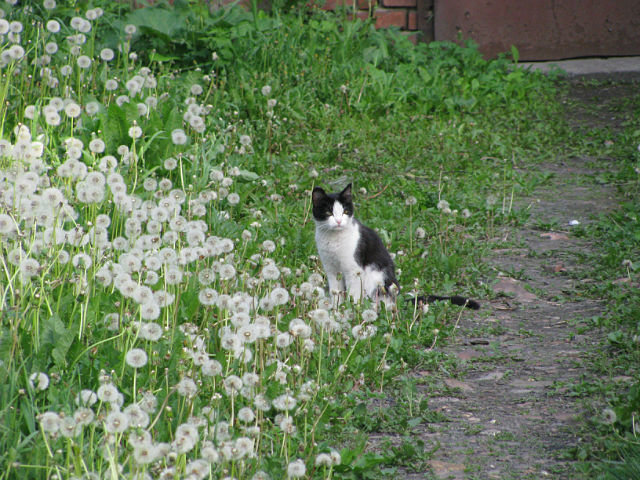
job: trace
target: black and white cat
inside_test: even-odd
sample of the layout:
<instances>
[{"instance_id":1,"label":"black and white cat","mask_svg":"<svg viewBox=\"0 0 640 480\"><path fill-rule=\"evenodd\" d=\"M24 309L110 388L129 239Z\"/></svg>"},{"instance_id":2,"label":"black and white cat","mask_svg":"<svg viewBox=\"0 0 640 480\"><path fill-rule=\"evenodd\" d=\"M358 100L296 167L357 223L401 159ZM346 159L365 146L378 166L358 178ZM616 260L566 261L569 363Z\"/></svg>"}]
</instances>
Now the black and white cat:
<instances>
[{"instance_id":1,"label":"black and white cat","mask_svg":"<svg viewBox=\"0 0 640 480\"><path fill-rule=\"evenodd\" d=\"M352 198L351 183L342 192L327 194L321 187L315 187L312 193L313 215L316 226L315 237L317 249L328 279L329 287L332 296L346 291L356 302L366 296L376 302L383 301L389 306L394 303L398 287L398 283L395 276L395 267L391 256L377 233L353 217L354 210ZM448 300L457 305L478 309L479 303L459 296L445 297L432 295L427 297L419 297L413 301L432 302L438 300Z\"/></svg>"}]
</instances>

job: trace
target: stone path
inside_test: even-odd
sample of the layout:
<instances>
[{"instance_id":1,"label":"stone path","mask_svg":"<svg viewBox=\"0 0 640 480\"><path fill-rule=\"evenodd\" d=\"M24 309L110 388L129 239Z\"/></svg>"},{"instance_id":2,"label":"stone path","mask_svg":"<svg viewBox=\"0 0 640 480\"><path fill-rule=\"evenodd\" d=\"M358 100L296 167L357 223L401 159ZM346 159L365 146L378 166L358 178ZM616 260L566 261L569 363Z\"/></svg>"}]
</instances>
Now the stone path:
<instances>
[{"instance_id":1,"label":"stone path","mask_svg":"<svg viewBox=\"0 0 640 480\"><path fill-rule=\"evenodd\" d=\"M601 340L596 332L579 335L575 331L583 321L602 312L604 307L597 301L581 297L576 289L577 276L571 274L584 271L583 258L593 247L588 241L574 234L570 222L576 220L582 224L591 221L599 213L616 207L615 188L595 181L598 172L609 167L588 157L564 159L560 164L539 165L540 171L553 173L551 181L524 202L530 205L531 217L521 229L503 231L505 247L495 250L487 261L498 271L498 280L493 287L496 298L483 306L487 315L465 312L457 335L443 350L461 360L460 371L444 375L436 385L425 380L423 393L429 398L429 407L444 414L448 421L431 425L422 436L428 447L440 446L430 461L431 473L407 474L408 479L430 478L445 479L565 479L576 478L572 462L564 454L584 441L578 436L584 420L580 405L571 394L570 386L589 376L588 355ZM591 113L578 105L573 110L575 126L597 124L600 120L588 117L602 112ZM605 122L616 118L603 116Z\"/></svg>"}]
</instances>

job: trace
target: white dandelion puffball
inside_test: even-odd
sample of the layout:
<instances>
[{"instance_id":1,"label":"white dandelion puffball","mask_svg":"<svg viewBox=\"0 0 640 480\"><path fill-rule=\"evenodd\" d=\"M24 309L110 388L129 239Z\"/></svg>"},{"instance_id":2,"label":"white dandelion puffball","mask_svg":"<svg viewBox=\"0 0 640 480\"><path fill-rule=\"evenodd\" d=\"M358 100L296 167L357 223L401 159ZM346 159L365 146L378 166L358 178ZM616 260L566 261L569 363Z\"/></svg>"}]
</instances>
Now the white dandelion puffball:
<instances>
[{"instance_id":1,"label":"white dandelion puffball","mask_svg":"<svg viewBox=\"0 0 640 480\"><path fill-rule=\"evenodd\" d=\"M187 143L187 137L183 129L174 129L171 133L171 138L174 145L183 145Z\"/></svg>"},{"instance_id":2,"label":"white dandelion puffball","mask_svg":"<svg viewBox=\"0 0 640 480\"><path fill-rule=\"evenodd\" d=\"M148 358L147 353L143 349L137 348L133 348L126 353L125 359L126 363L130 366L137 369L142 367L147 364Z\"/></svg>"}]
</instances>

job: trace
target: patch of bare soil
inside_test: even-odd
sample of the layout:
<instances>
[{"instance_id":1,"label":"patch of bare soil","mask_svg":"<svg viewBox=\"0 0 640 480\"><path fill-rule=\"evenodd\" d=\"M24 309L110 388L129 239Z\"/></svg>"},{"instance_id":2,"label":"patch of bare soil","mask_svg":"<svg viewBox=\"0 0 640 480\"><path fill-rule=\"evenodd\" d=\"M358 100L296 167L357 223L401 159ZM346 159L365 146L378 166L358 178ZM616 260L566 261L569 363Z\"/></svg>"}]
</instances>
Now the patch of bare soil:
<instances>
[{"instance_id":1,"label":"patch of bare soil","mask_svg":"<svg viewBox=\"0 0 640 480\"><path fill-rule=\"evenodd\" d=\"M487 261L500 273L493 287L496 298L483 306L488 316L464 311L457 337L443 349L461 360L461 371L443 375L439 386L424 382L430 407L443 413L448 421L432 425L422 436L428 449L440 445L430 462L431 472L407 473L404 478L501 479L577 478L573 463L565 453L583 442L579 435L585 414L567 387L589 375L587 356L601 340L596 332L577 336L576 325L602 312L603 306L597 301L581 297L576 291L576 279L570 273L583 269L582 259L594 246L573 234L570 222L577 221L583 224L617 205L616 189L597 180L599 171L611 167L610 161L575 157L558 163L538 166L541 171L554 173L550 181L526 200L532 216L522 228L503 231L505 244L518 246L497 249ZM626 85L595 86L587 84L572 84L566 102L569 119L574 128L618 130L622 122L621 103L630 87Z\"/></svg>"}]
</instances>

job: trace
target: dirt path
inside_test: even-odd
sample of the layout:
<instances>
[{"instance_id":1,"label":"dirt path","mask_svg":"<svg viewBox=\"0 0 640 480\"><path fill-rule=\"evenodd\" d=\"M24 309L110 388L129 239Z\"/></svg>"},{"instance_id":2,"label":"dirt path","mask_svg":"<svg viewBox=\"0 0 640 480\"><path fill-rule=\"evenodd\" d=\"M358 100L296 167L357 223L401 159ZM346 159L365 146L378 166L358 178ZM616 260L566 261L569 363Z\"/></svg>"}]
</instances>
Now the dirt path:
<instances>
[{"instance_id":1,"label":"dirt path","mask_svg":"<svg viewBox=\"0 0 640 480\"><path fill-rule=\"evenodd\" d=\"M571 396L567 385L579 383L582 376L588 376L588 354L600 342L597 332L576 336L576 326L586 319L602 312L602 305L594 300L582 298L576 293L574 273L583 269L582 256L594 247L573 234L569 221L576 220L583 224L616 205L616 189L596 181L597 173L610 165L587 158L571 158L560 164L541 165L535 168L555 174L548 184L523 201L531 205L531 217L521 229L504 231L505 248L495 250L488 261L500 274L493 288L498 297L483 307L489 311L488 318L467 313L461 318L459 335L443 349L461 360L461 371L443 376L438 385L424 388L430 407L443 413L448 421L431 425L431 430L422 436L428 446L441 445L429 463L435 478L465 479L561 479L576 478L571 460L562 459L567 450L580 444L578 425L584 421L580 404ZM568 102L567 113L573 128L620 128L619 100L624 97L626 86L599 88L575 83L570 90L570 97L580 103ZM406 478L431 478L431 474L408 474Z\"/></svg>"}]
</instances>

